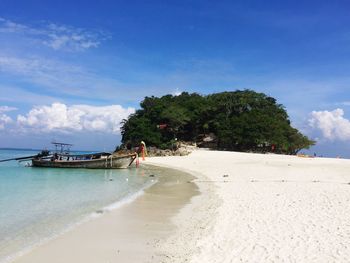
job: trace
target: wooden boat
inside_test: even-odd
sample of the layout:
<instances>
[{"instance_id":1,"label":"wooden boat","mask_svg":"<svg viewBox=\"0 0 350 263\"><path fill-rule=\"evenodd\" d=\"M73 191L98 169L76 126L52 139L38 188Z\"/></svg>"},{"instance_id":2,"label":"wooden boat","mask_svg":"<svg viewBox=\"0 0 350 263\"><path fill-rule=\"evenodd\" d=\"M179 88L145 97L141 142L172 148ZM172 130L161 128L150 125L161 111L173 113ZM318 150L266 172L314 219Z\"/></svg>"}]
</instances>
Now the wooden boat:
<instances>
[{"instance_id":1,"label":"wooden boat","mask_svg":"<svg viewBox=\"0 0 350 263\"><path fill-rule=\"evenodd\" d=\"M128 168L133 162L137 157L137 153L120 155L121 154L99 153L93 153L95 154L73 155L61 154L57 154L50 156L36 158L32 159L32 166L35 167L61 168L78 168L101 169L115 169Z\"/></svg>"},{"instance_id":2,"label":"wooden boat","mask_svg":"<svg viewBox=\"0 0 350 263\"><path fill-rule=\"evenodd\" d=\"M101 152L86 154L70 154L70 150L71 144L53 142L52 144L55 146L55 151L51 152L47 150L44 150L36 155L0 160L0 162L4 162L9 161L16 160L20 162L23 161L31 161L33 167L60 168L79 168L102 169L115 169L126 168L130 167L134 160L138 157L138 153L113 153Z\"/></svg>"}]
</instances>

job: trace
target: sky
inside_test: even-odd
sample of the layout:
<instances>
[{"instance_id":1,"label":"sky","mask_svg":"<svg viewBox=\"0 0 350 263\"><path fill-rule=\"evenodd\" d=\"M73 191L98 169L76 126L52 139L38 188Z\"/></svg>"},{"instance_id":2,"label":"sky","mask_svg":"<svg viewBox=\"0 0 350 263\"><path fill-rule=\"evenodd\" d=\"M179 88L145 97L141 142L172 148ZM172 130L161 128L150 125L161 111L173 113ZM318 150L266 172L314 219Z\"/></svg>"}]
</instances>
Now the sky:
<instances>
[{"instance_id":1,"label":"sky","mask_svg":"<svg viewBox=\"0 0 350 263\"><path fill-rule=\"evenodd\" d=\"M216 92L250 89L265 93L284 105L292 121L292 125L317 142L310 152L320 155L350 157L350 26L350 3L346 1L260 1L256 0L228 1L189 0L185 1L33 1L0 0L0 147L43 148L48 146L52 140L74 143L74 148L82 150L110 150L120 143L120 121L139 108L140 101L146 96L176 95L183 91L200 93L204 95Z\"/></svg>"}]
</instances>

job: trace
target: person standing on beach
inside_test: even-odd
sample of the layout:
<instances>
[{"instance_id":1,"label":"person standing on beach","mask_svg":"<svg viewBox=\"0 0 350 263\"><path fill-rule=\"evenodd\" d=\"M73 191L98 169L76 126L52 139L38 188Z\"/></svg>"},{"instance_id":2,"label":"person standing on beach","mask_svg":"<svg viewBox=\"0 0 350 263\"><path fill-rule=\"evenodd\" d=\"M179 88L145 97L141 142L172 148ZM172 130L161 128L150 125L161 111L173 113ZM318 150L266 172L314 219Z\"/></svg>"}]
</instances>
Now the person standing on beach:
<instances>
[{"instance_id":1,"label":"person standing on beach","mask_svg":"<svg viewBox=\"0 0 350 263\"><path fill-rule=\"evenodd\" d=\"M144 141L141 141L140 145L137 151L138 154L140 155L140 154L142 155L142 159L145 160L145 156L147 155L146 145Z\"/></svg>"}]
</instances>

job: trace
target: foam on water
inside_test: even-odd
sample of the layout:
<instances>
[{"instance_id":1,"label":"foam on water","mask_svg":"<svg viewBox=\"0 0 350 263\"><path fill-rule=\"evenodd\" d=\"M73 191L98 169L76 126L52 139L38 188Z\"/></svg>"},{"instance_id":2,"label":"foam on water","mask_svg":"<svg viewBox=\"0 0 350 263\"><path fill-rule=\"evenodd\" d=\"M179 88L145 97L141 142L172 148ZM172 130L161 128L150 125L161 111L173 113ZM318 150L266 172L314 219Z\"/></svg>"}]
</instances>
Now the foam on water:
<instances>
[{"instance_id":1,"label":"foam on water","mask_svg":"<svg viewBox=\"0 0 350 263\"><path fill-rule=\"evenodd\" d=\"M98 216L105 212L118 208L134 200L143 193L144 189L155 183L156 179L147 177L149 171L140 169L108 170L64 169L34 168L21 166L14 162L0 163L0 262L8 262L20 255L29 251L34 247L43 243L83 222ZM0 159L16 156L30 155L37 152L0 150Z\"/></svg>"}]
</instances>

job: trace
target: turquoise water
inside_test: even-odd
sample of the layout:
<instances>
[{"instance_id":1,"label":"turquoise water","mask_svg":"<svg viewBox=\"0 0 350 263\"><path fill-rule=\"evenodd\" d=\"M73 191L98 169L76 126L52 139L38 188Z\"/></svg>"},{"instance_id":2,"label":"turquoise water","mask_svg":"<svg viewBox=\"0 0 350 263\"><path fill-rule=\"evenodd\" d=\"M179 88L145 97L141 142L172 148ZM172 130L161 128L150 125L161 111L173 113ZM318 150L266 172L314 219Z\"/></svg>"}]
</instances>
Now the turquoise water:
<instances>
[{"instance_id":1,"label":"turquoise water","mask_svg":"<svg viewBox=\"0 0 350 263\"><path fill-rule=\"evenodd\" d=\"M26 250L58 234L77 223L99 213L103 208L117 206L121 203L136 196L147 186L152 184L153 179L149 177L146 170L133 168L129 169L115 170L62 169L25 167L25 163L18 164L15 160L10 162L0 163L0 262L6 262L15 255ZM36 151L0 150L0 159L36 154Z\"/></svg>"}]
</instances>

